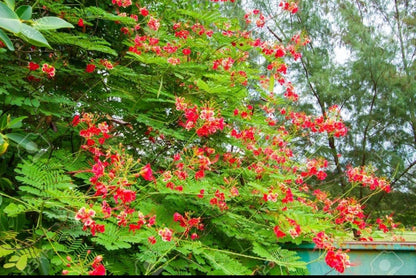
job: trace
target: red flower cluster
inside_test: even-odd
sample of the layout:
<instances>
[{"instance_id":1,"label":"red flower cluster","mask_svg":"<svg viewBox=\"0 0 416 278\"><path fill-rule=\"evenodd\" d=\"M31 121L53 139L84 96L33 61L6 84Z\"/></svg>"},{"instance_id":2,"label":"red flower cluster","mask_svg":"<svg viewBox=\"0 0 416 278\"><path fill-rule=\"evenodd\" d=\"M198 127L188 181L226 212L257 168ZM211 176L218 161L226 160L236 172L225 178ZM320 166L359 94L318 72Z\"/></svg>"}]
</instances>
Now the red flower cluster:
<instances>
[{"instance_id":1,"label":"red flower cluster","mask_svg":"<svg viewBox=\"0 0 416 278\"><path fill-rule=\"evenodd\" d=\"M315 237L312 239L316 246L316 248L326 250L327 252L325 259L326 264L330 267L333 268L342 274L346 268L352 266L352 265L346 252L350 251L348 249L344 253L341 249L335 250L336 249L333 245L334 239L325 234L326 233L322 231L317 233Z\"/></svg>"},{"instance_id":2,"label":"red flower cluster","mask_svg":"<svg viewBox=\"0 0 416 278\"><path fill-rule=\"evenodd\" d=\"M219 130L223 130L224 126L224 120L218 112L215 116L215 110L207 104L199 110L199 108L195 105L191 106L189 103L185 102L185 99L181 97L177 97L175 102L176 106L176 110L183 111L186 119L185 123L181 121L178 123L187 130L196 129L196 134L200 137L208 136L215 133Z\"/></svg>"},{"instance_id":3,"label":"red flower cluster","mask_svg":"<svg viewBox=\"0 0 416 278\"><path fill-rule=\"evenodd\" d=\"M88 275L93 275L91 276L100 275L104 275L106 274L106 270L103 264L102 263L103 257L100 255L96 256L92 262L87 264L86 261L88 261L87 257L92 253L90 252L92 251L88 250L87 249L87 254L85 259L83 260L79 258L79 255L77 261L73 261L73 259L69 256L65 257L68 262L66 265L71 271L71 275L77 274L79 275L84 274L86 273L79 273L80 271L83 272L84 266L91 266L93 270L89 271L88 270ZM70 274L70 271L66 269L62 271L62 275L66 275ZM74 267L72 263L76 265Z\"/></svg>"},{"instance_id":4,"label":"red flower cluster","mask_svg":"<svg viewBox=\"0 0 416 278\"><path fill-rule=\"evenodd\" d=\"M201 222L201 221L200 217L196 218L191 218L188 213L185 213L185 216L183 216L179 213L175 212L173 216L173 220L176 222L179 222L180 226L185 228L184 234L187 238L189 233L192 228L195 228L199 230L204 230L204 226ZM193 239L195 239L195 233L192 234Z\"/></svg>"},{"instance_id":5,"label":"red flower cluster","mask_svg":"<svg viewBox=\"0 0 416 278\"><path fill-rule=\"evenodd\" d=\"M378 225L378 229L382 230L384 234L385 233L386 233L391 229L392 230L398 227L398 224L393 222L393 220L392 215L387 216L387 214L384 218L384 219L377 218L376 222ZM389 228L390 226L390 229Z\"/></svg>"},{"instance_id":6,"label":"red flower cluster","mask_svg":"<svg viewBox=\"0 0 416 278\"><path fill-rule=\"evenodd\" d=\"M55 76L55 69L54 67L50 65L45 63L42 67L42 71L48 75L48 78L51 78Z\"/></svg>"},{"instance_id":7,"label":"red flower cluster","mask_svg":"<svg viewBox=\"0 0 416 278\"><path fill-rule=\"evenodd\" d=\"M349 260L349 256L340 249L336 251L332 250L329 250L325 258L325 263L326 261L327 265L336 270L340 273L343 273L347 267L349 267L352 265Z\"/></svg>"},{"instance_id":8,"label":"red flower cluster","mask_svg":"<svg viewBox=\"0 0 416 278\"><path fill-rule=\"evenodd\" d=\"M363 219L364 217L363 211L361 205L353 198L347 198L345 199L341 199L338 204L336 208L338 215L334 222L337 224L342 224L345 222L351 223L357 225L359 229L364 229L366 225Z\"/></svg>"},{"instance_id":9,"label":"red flower cluster","mask_svg":"<svg viewBox=\"0 0 416 278\"><path fill-rule=\"evenodd\" d=\"M229 71L233 65L235 61L235 60L230 57L226 58L221 58L213 61L213 64L212 69L217 70L218 70L220 66L226 71Z\"/></svg>"},{"instance_id":10,"label":"red flower cluster","mask_svg":"<svg viewBox=\"0 0 416 278\"><path fill-rule=\"evenodd\" d=\"M110 192L117 207L112 208L109 203L110 201L103 200L101 207L104 218L108 218L115 214L119 226L126 226L130 218L129 216L136 211L128 206L136 200L136 192L131 188L132 182L128 179L142 177L144 180L151 181L155 180L150 164L143 166L137 170L140 160L133 164L128 162L131 168L127 171L137 171L126 176L126 161L132 159L125 155L123 150L121 153L105 148L104 144L106 139L110 138L109 134L111 127L105 122L96 124L96 120L91 114L85 113L81 119L78 115L74 117L72 125L77 126L81 123L87 124L87 128L80 130L80 135L86 139L86 143L80 147L86 150L93 154L95 164L92 165L91 169L85 171L94 173L90 180L96 191L94 196L100 196L105 200ZM95 215L95 212L85 213L85 209L79 211L76 218L84 221L84 229L91 226L91 232L94 234L97 229L99 231L104 230L104 225L98 226L91 222L91 217ZM140 226L146 222L144 218L139 220L136 225L134 224L130 225L130 230L138 230ZM150 227L155 221L155 216L148 219ZM118 209L119 213L115 213Z\"/></svg>"},{"instance_id":11,"label":"red flower cluster","mask_svg":"<svg viewBox=\"0 0 416 278\"><path fill-rule=\"evenodd\" d=\"M95 236L96 231L103 233L105 229L104 225L100 225L98 224L93 220L91 219L95 216L95 212L94 210L83 207L77 212L74 219L79 220L84 224L83 229L84 230L85 230L89 228L93 236Z\"/></svg>"},{"instance_id":12,"label":"red flower cluster","mask_svg":"<svg viewBox=\"0 0 416 278\"><path fill-rule=\"evenodd\" d=\"M330 108L327 116L321 116L314 118L305 114L304 112L291 112L287 119L291 119L292 123L299 128L308 129L312 132L316 132L321 133L326 132L333 135L336 137L346 136L347 132L347 128L340 117L339 110L335 108Z\"/></svg>"},{"instance_id":13,"label":"red flower cluster","mask_svg":"<svg viewBox=\"0 0 416 278\"><path fill-rule=\"evenodd\" d=\"M137 230L141 229L142 226L145 225L148 227L149 227L153 226L156 222L156 216L144 215L140 212L138 212L138 217L139 219L136 224L130 224L129 227L129 231L133 231L134 232ZM146 219L147 217L147 221Z\"/></svg>"},{"instance_id":14,"label":"red flower cluster","mask_svg":"<svg viewBox=\"0 0 416 278\"><path fill-rule=\"evenodd\" d=\"M256 26L259 27L263 27L265 24L266 19L265 18L263 14L257 9L254 10L249 12L244 15L244 18L247 24L249 24L254 20L255 20Z\"/></svg>"},{"instance_id":15,"label":"red flower cluster","mask_svg":"<svg viewBox=\"0 0 416 278\"><path fill-rule=\"evenodd\" d=\"M228 208L228 206L225 201L225 194L217 189L215 193L215 197L214 197L210 199L210 204L214 206L216 206L222 211L227 210Z\"/></svg>"},{"instance_id":16,"label":"red flower cluster","mask_svg":"<svg viewBox=\"0 0 416 278\"><path fill-rule=\"evenodd\" d=\"M298 12L298 7L296 2L292 1L282 1L279 3L279 7L281 7L285 10L291 12L292 14L296 14L294 13Z\"/></svg>"},{"instance_id":17,"label":"red flower cluster","mask_svg":"<svg viewBox=\"0 0 416 278\"><path fill-rule=\"evenodd\" d=\"M161 237L163 241L167 241L168 242L172 240L173 232L172 230L166 227L164 229L160 229L158 232L158 233Z\"/></svg>"},{"instance_id":18,"label":"red flower cluster","mask_svg":"<svg viewBox=\"0 0 416 278\"><path fill-rule=\"evenodd\" d=\"M89 272L89 275L104 275L106 274L106 270L104 266L101 262L103 258L102 257L101 255L100 255L96 257L92 263L92 266L93 270Z\"/></svg>"},{"instance_id":19,"label":"red flower cluster","mask_svg":"<svg viewBox=\"0 0 416 278\"><path fill-rule=\"evenodd\" d=\"M329 237L330 236L326 235L324 231L320 231L322 232L317 233L315 237L311 240L315 243L316 248L321 249L327 250L331 250L333 247L333 245L334 239Z\"/></svg>"},{"instance_id":20,"label":"red flower cluster","mask_svg":"<svg viewBox=\"0 0 416 278\"><path fill-rule=\"evenodd\" d=\"M349 181L352 182L358 183L365 187L369 187L372 191L378 188L388 193L390 192L390 185L384 178L380 178L376 177L372 171L366 167L348 167L346 174L348 178Z\"/></svg>"},{"instance_id":21,"label":"red flower cluster","mask_svg":"<svg viewBox=\"0 0 416 278\"><path fill-rule=\"evenodd\" d=\"M273 230L275 234L278 239L286 236L286 234L282 231L280 230L279 226L275 226Z\"/></svg>"},{"instance_id":22,"label":"red flower cluster","mask_svg":"<svg viewBox=\"0 0 416 278\"><path fill-rule=\"evenodd\" d=\"M130 0L112 0L112 4L115 4L119 6L120 7L124 7L124 8L128 7L132 5L132 1Z\"/></svg>"},{"instance_id":23,"label":"red flower cluster","mask_svg":"<svg viewBox=\"0 0 416 278\"><path fill-rule=\"evenodd\" d=\"M159 29L160 25L160 21L157 19L151 16L150 16L149 20L147 25L148 25L149 28L155 31L157 31Z\"/></svg>"},{"instance_id":24,"label":"red flower cluster","mask_svg":"<svg viewBox=\"0 0 416 278\"><path fill-rule=\"evenodd\" d=\"M114 66L111 62L106 59L102 59L99 61L101 65L102 65L106 68L111 70L112 68L113 70Z\"/></svg>"},{"instance_id":25,"label":"red flower cluster","mask_svg":"<svg viewBox=\"0 0 416 278\"><path fill-rule=\"evenodd\" d=\"M38 69L40 66L38 64L31 62L30 61L28 67L30 71L34 71Z\"/></svg>"},{"instance_id":26,"label":"red flower cluster","mask_svg":"<svg viewBox=\"0 0 416 278\"><path fill-rule=\"evenodd\" d=\"M94 72L94 71L96 67L94 64L87 64L85 71L88 73L90 73Z\"/></svg>"},{"instance_id":27,"label":"red flower cluster","mask_svg":"<svg viewBox=\"0 0 416 278\"><path fill-rule=\"evenodd\" d=\"M315 158L307 161L308 162L304 165L306 166L306 170L305 171L301 171L300 175L296 178L296 183L301 184L304 182L304 178L315 176L320 180L324 180L325 179L327 175L322 169L327 168L328 166L328 161L322 158L317 159Z\"/></svg>"}]
</instances>

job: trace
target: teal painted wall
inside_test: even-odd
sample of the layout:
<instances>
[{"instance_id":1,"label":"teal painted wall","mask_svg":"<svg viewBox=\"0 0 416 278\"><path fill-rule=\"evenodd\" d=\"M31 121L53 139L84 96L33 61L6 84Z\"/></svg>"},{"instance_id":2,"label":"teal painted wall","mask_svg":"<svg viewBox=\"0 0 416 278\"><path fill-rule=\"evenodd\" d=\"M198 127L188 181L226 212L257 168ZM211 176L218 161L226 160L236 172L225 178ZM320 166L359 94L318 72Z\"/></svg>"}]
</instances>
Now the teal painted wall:
<instances>
[{"instance_id":1,"label":"teal painted wall","mask_svg":"<svg viewBox=\"0 0 416 278\"><path fill-rule=\"evenodd\" d=\"M339 247L344 250L349 249L350 262L355 265L348 268L341 274L327 266L324 260L324 252L317 250L313 250L315 244L304 244L289 249L297 251L302 260L306 262L312 262L307 265L310 275L416 275L416 242L405 242L401 243L393 242L351 242Z\"/></svg>"}]
</instances>

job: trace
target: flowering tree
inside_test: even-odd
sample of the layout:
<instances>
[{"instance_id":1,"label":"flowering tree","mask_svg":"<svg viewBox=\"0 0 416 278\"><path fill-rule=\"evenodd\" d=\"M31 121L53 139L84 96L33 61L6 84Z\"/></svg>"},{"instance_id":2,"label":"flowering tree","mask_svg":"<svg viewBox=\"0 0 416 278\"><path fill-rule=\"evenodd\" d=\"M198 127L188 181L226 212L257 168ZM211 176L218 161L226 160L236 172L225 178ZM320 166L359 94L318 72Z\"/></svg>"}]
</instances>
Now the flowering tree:
<instances>
[{"instance_id":1,"label":"flowering tree","mask_svg":"<svg viewBox=\"0 0 416 278\"><path fill-rule=\"evenodd\" d=\"M301 57L301 50L310 40L303 32L296 33L286 42L261 41L252 30L263 27L267 18L258 10L248 11L242 20L222 16L219 9L225 5L239 8L237 1L110 1L91 4L68 1L40 1L31 8L43 15L53 15L73 24L76 28L42 33L53 50L33 47L18 36L9 35L19 47L13 52L1 51L0 59L11 62L0 67L13 78L0 81L5 85L1 97L3 104L3 159L13 166L15 173L3 173L3 183L11 182L15 186L2 192L2 232L14 231L1 237L0 253L7 273L28 270L42 274L242 274L284 274L305 273L306 265L294 252L286 249L284 243L314 242L324 253L326 264L341 273L351 265L345 251L337 246L352 230L362 240L372 240L371 233L374 228L387 232L397 226L391 219L378 220L375 227L365 222L361 201L347 195L334 196L310 186L311 181L318 184L326 179L326 170L332 167L324 157L308 157L294 149L298 139L324 134L337 138L346 135L347 129L340 116L340 108L335 103L324 116L309 115L297 109L298 95L288 76L289 67ZM388 180L374 176L372 169L351 167L346 174L352 188L366 186L375 192L390 191ZM276 3L283 16L296 14L299 8L294 0ZM268 65L264 72L254 63L255 59L265 59ZM35 143L48 149L46 155L32 151ZM9 8L14 10L14 1L5 1Z\"/></svg>"}]
</instances>

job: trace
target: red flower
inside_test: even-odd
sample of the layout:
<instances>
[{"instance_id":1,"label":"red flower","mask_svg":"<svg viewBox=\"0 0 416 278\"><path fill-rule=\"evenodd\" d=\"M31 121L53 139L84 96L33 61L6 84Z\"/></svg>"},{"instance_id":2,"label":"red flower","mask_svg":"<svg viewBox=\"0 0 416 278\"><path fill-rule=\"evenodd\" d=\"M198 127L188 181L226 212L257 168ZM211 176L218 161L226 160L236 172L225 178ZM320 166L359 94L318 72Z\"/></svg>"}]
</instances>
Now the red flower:
<instances>
[{"instance_id":1,"label":"red flower","mask_svg":"<svg viewBox=\"0 0 416 278\"><path fill-rule=\"evenodd\" d=\"M96 66L92 64L88 64L86 67L85 71L88 73L90 73L94 72L94 71L96 67Z\"/></svg>"},{"instance_id":2,"label":"red flower","mask_svg":"<svg viewBox=\"0 0 416 278\"><path fill-rule=\"evenodd\" d=\"M185 55L190 55L191 54L191 50L188 48L186 48L182 50L182 53Z\"/></svg>"},{"instance_id":3,"label":"red flower","mask_svg":"<svg viewBox=\"0 0 416 278\"><path fill-rule=\"evenodd\" d=\"M205 190L203 189L201 189L199 195L198 193L197 197L202 199L204 196L204 194Z\"/></svg>"},{"instance_id":4,"label":"red flower","mask_svg":"<svg viewBox=\"0 0 416 278\"><path fill-rule=\"evenodd\" d=\"M119 188L120 189L117 189L115 196L114 194L114 199L117 204L119 198L121 200L123 204L130 203L136 199L136 193L135 191L123 189Z\"/></svg>"},{"instance_id":5,"label":"red flower","mask_svg":"<svg viewBox=\"0 0 416 278\"><path fill-rule=\"evenodd\" d=\"M150 166L150 164L145 165L142 169L141 168L140 174L145 180L150 181L154 180L154 178L152 170Z\"/></svg>"},{"instance_id":6,"label":"red flower","mask_svg":"<svg viewBox=\"0 0 416 278\"><path fill-rule=\"evenodd\" d=\"M129 227L129 232L132 231L133 231L134 234L135 230L139 230L140 229L142 225L139 223L137 224L130 224Z\"/></svg>"},{"instance_id":7,"label":"red flower","mask_svg":"<svg viewBox=\"0 0 416 278\"><path fill-rule=\"evenodd\" d=\"M181 221L182 223L184 219L182 215L176 212L175 212L173 216L174 217L174 221L176 222Z\"/></svg>"},{"instance_id":8,"label":"red flower","mask_svg":"<svg viewBox=\"0 0 416 278\"><path fill-rule=\"evenodd\" d=\"M156 243L156 238L154 236L150 236L149 238L148 236L148 242L153 245L154 244Z\"/></svg>"},{"instance_id":9,"label":"red flower","mask_svg":"<svg viewBox=\"0 0 416 278\"><path fill-rule=\"evenodd\" d=\"M158 234L161 236L163 241L171 241L173 232L172 230L166 227L163 229L159 230Z\"/></svg>"},{"instance_id":10,"label":"red flower","mask_svg":"<svg viewBox=\"0 0 416 278\"><path fill-rule=\"evenodd\" d=\"M29 62L29 66L28 66L30 71L34 71L38 69L39 67L39 65L35 63L31 62Z\"/></svg>"},{"instance_id":11,"label":"red flower","mask_svg":"<svg viewBox=\"0 0 416 278\"><path fill-rule=\"evenodd\" d=\"M47 74L48 74L49 78L51 78L55 76L55 69L54 67L50 65L45 63L42 67L42 71Z\"/></svg>"},{"instance_id":12,"label":"red flower","mask_svg":"<svg viewBox=\"0 0 416 278\"><path fill-rule=\"evenodd\" d=\"M274 227L274 232L276 235L276 236L278 239L286 236L286 234L280 230L281 229L277 226Z\"/></svg>"},{"instance_id":13,"label":"red flower","mask_svg":"<svg viewBox=\"0 0 416 278\"><path fill-rule=\"evenodd\" d=\"M142 8L140 8L140 12L142 16L147 16L149 14L148 10L144 7Z\"/></svg>"},{"instance_id":14,"label":"red flower","mask_svg":"<svg viewBox=\"0 0 416 278\"><path fill-rule=\"evenodd\" d=\"M79 27L83 27L84 25L83 19L81 18L80 18L77 24L78 24Z\"/></svg>"},{"instance_id":15,"label":"red flower","mask_svg":"<svg viewBox=\"0 0 416 278\"><path fill-rule=\"evenodd\" d=\"M351 266L348 255L347 254L342 252L342 250L337 250L335 253L333 250L329 250L325 258L327 265L341 273L345 272L345 268Z\"/></svg>"},{"instance_id":16,"label":"red flower","mask_svg":"<svg viewBox=\"0 0 416 278\"><path fill-rule=\"evenodd\" d=\"M94 269L88 273L90 274L88 275L104 275L106 274L106 270L104 266L101 264L97 265L99 266L94 267Z\"/></svg>"},{"instance_id":17,"label":"red flower","mask_svg":"<svg viewBox=\"0 0 416 278\"><path fill-rule=\"evenodd\" d=\"M203 169L200 170L195 173L195 178L196 180L201 179L205 176L205 173Z\"/></svg>"},{"instance_id":18,"label":"red flower","mask_svg":"<svg viewBox=\"0 0 416 278\"><path fill-rule=\"evenodd\" d=\"M74 127L78 125L80 121L80 117L81 116L77 115L73 118L72 125L73 127L74 125Z\"/></svg>"}]
</instances>

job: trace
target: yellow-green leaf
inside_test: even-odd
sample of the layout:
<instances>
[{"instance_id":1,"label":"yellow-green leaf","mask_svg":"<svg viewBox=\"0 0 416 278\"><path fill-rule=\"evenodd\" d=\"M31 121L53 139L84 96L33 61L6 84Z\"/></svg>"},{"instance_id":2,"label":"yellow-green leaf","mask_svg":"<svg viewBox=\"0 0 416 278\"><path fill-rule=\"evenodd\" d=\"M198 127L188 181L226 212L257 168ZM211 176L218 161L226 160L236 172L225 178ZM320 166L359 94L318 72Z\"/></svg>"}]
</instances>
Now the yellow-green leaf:
<instances>
[{"instance_id":1,"label":"yellow-green leaf","mask_svg":"<svg viewBox=\"0 0 416 278\"><path fill-rule=\"evenodd\" d=\"M2 266L5 268L11 268L15 266L15 263L7 263Z\"/></svg>"},{"instance_id":2,"label":"yellow-green leaf","mask_svg":"<svg viewBox=\"0 0 416 278\"><path fill-rule=\"evenodd\" d=\"M9 260L9 262L17 262L18 261L20 257L16 255L13 255Z\"/></svg>"},{"instance_id":3,"label":"yellow-green leaf","mask_svg":"<svg viewBox=\"0 0 416 278\"><path fill-rule=\"evenodd\" d=\"M11 249L13 248L8 244L5 244L0 246L0 257L3 257L8 255L14 252L15 251Z\"/></svg>"},{"instance_id":4,"label":"yellow-green leaf","mask_svg":"<svg viewBox=\"0 0 416 278\"><path fill-rule=\"evenodd\" d=\"M27 255L22 255L19 260L18 260L16 264L16 268L21 271L27 266Z\"/></svg>"}]
</instances>

